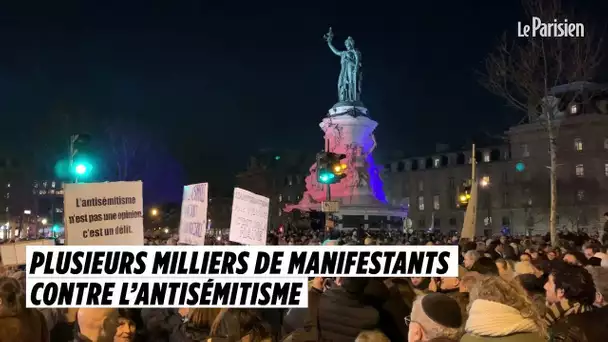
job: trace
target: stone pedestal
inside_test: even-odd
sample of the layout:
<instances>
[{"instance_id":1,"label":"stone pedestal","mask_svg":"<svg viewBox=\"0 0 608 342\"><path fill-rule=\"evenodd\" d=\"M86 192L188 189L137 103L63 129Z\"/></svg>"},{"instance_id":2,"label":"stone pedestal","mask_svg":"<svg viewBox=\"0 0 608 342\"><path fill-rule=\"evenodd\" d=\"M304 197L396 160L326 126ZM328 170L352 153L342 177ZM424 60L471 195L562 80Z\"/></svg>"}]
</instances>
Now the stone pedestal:
<instances>
[{"instance_id":1,"label":"stone pedestal","mask_svg":"<svg viewBox=\"0 0 608 342\"><path fill-rule=\"evenodd\" d=\"M403 217L407 215L406 211L402 208L389 205L386 200L379 171L374 162L372 154L376 147L376 143L373 133L378 124L368 116L368 110L360 103L349 104L339 103L330 109L328 115L319 125L325 134L325 146L329 146L329 151L347 155L343 161L347 166L346 177L339 183L331 185L331 199L340 201L340 211L337 216L352 215L373 216L392 217ZM320 210L320 203L326 199L326 186L317 182L316 173L316 164L310 168L310 174L306 179L306 190L300 203L286 206L285 211L300 210L305 211Z\"/></svg>"}]
</instances>

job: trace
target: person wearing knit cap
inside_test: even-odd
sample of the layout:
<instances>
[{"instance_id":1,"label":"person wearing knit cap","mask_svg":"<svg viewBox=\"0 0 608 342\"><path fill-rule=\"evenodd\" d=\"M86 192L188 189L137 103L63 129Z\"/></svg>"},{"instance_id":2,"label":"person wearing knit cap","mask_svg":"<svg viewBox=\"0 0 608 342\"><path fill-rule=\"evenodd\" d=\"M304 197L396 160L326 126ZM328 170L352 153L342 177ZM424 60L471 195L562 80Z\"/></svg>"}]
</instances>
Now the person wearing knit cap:
<instances>
[{"instance_id":1,"label":"person wearing knit cap","mask_svg":"<svg viewBox=\"0 0 608 342\"><path fill-rule=\"evenodd\" d=\"M408 342L428 341L437 339L457 341L459 339L460 329L463 323L463 319L460 307L456 300L447 295L440 293L432 293L418 297L414 303L409 321Z\"/></svg>"}]
</instances>

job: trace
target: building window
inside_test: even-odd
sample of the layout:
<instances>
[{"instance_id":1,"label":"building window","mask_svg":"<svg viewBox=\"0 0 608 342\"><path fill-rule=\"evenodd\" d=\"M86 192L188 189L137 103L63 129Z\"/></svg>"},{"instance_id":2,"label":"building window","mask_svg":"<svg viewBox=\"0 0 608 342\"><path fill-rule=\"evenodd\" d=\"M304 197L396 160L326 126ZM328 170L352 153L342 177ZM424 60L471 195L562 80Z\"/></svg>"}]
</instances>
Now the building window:
<instances>
[{"instance_id":1,"label":"building window","mask_svg":"<svg viewBox=\"0 0 608 342\"><path fill-rule=\"evenodd\" d=\"M425 218L420 218L418 222L419 226L419 228L426 228L426 225Z\"/></svg>"},{"instance_id":2,"label":"building window","mask_svg":"<svg viewBox=\"0 0 608 342\"><path fill-rule=\"evenodd\" d=\"M56 184L56 182L54 181L51 182L51 187L54 188L55 188Z\"/></svg>"},{"instance_id":3,"label":"building window","mask_svg":"<svg viewBox=\"0 0 608 342\"><path fill-rule=\"evenodd\" d=\"M505 226L509 226L510 224L510 217L506 216L503 216L502 219L502 225Z\"/></svg>"},{"instance_id":4,"label":"building window","mask_svg":"<svg viewBox=\"0 0 608 342\"><path fill-rule=\"evenodd\" d=\"M434 162L433 160L434 166L435 168L439 168L441 165L441 159L439 158L434 158Z\"/></svg>"},{"instance_id":5,"label":"building window","mask_svg":"<svg viewBox=\"0 0 608 342\"><path fill-rule=\"evenodd\" d=\"M9 207L7 207L9 206L5 207L5 212L9 212Z\"/></svg>"},{"instance_id":6,"label":"building window","mask_svg":"<svg viewBox=\"0 0 608 342\"><path fill-rule=\"evenodd\" d=\"M529 151L528 146L527 144L523 144L521 145L522 157L529 157L530 155Z\"/></svg>"},{"instance_id":7,"label":"building window","mask_svg":"<svg viewBox=\"0 0 608 342\"><path fill-rule=\"evenodd\" d=\"M509 202L510 196L509 198L509 193L505 191L504 193L503 191L503 207L509 207Z\"/></svg>"},{"instance_id":8,"label":"building window","mask_svg":"<svg viewBox=\"0 0 608 342\"><path fill-rule=\"evenodd\" d=\"M436 210L440 210L440 196L438 195L434 195L433 198L433 209Z\"/></svg>"},{"instance_id":9,"label":"building window","mask_svg":"<svg viewBox=\"0 0 608 342\"><path fill-rule=\"evenodd\" d=\"M608 150L608 138L605 138L604 141L604 149Z\"/></svg>"},{"instance_id":10,"label":"building window","mask_svg":"<svg viewBox=\"0 0 608 342\"><path fill-rule=\"evenodd\" d=\"M282 199L282 194L279 194L278 198L278 202L282 202L283 198Z\"/></svg>"},{"instance_id":11,"label":"building window","mask_svg":"<svg viewBox=\"0 0 608 342\"><path fill-rule=\"evenodd\" d=\"M422 180L418 182L418 191L422 191L420 192L424 191L424 183Z\"/></svg>"},{"instance_id":12,"label":"building window","mask_svg":"<svg viewBox=\"0 0 608 342\"><path fill-rule=\"evenodd\" d=\"M451 226L455 226L457 225L457 221L455 217L454 219L453 217L449 219L449 225Z\"/></svg>"},{"instance_id":13,"label":"building window","mask_svg":"<svg viewBox=\"0 0 608 342\"><path fill-rule=\"evenodd\" d=\"M48 187L47 186L47 181L43 181L42 186L44 188Z\"/></svg>"},{"instance_id":14,"label":"building window","mask_svg":"<svg viewBox=\"0 0 608 342\"><path fill-rule=\"evenodd\" d=\"M574 147L576 151L582 151L583 149L583 144L581 139L580 138L576 138L574 141Z\"/></svg>"},{"instance_id":15,"label":"building window","mask_svg":"<svg viewBox=\"0 0 608 342\"><path fill-rule=\"evenodd\" d=\"M5 196L6 199L9 199L10 197L10 193L7 192Z\"/></svg>"},{"instance_id":16,"label":"building window","mask_svg":"<svg viewBox=\"0 0 608 342\"><path fill-rule=\"evenodd\" d=\"M11 183L7 183L6 187L9 188L11 187Z\"/></svg>"},{"instance_id":17,"label":"building window","mask_svg":"<svg viewBox=\"0 0 608 342\"><path fill-rule=\"evenodd\" d=\"M38 186L39 186L37 182L34 182L33 186L34 188L38 188Z\"/></svg>"},{"instance_id":18,"label":"building window","mask_svg":"<svg viewBox=\"0 0 608 342\"><path fill-rule=\"evenodd\" d=\"M578 190L577 193L577 200L579 201L583 201L585 196L584 191L585 190Z\"/></svg>"},{"instance_id":19,"label":"building window","mask_svg":"<svg viewBox=\"0 0 608 342\"><path fill-rule=\"evenodd\" d=\"M606 163L605 166L605 176L607 176L608 178L608 163Z\"/></svg>"},{"instance_id":20,"label":"building window","mask_svg":"<svg viewBox=\"0 0 608 342\"><path fill-rule=\"evenodd\" d=\"M578 114L578 105L575 104L570 107L570 113L573 114Z\"/></svg>"},{"instance_id":21,"label":"building window","mask_svg":"<svg viewBox=\"0 0 608 342\"><path fill-rule=\"evenodd\" d=\"M402 201L402 206L406 208L409 208L410 204L410 200L409 197L405 197Z\"/></svg>"},{"instance_id":22,"label":"building window","mask_svg":"<svg viewBox=\"0 0 608 342\"><path fill-rule=\"evenodd\" d=\"M583 164L577 164L575 168L575 173L577 177L584 177L584 168Z\"/></svg>"},{"instance_id":23,"label":"building window","mask_svg":"<svg viewBox=\"0 0 608 342\"><path fill-rule=\"evenodd\" d=\"M418 161L419 169L424 169L426 165L426 163L425 159L420 159L419 163Z\"/></svg>"},{"instance_id":24,"label":"building window","mask_svg":"<svg viewBox=\"0 0 608 342\"><path fill-rule=\"evenodd\" d=\"M424 202L424 196L419 196L418 199L418 208L420 211L424 211L425 207Z\"/></svg>"},{"instance_id":25,"label":"building window","mask_svg":"<svg viewBox=\"0 0 608 342\"><path fill-rule=\"evenodd\" d=\"M440 218L434 218L433 223L433 228L438 229L436 228L440 228Z\"/></svg>"},{"instance_id":26,"label":"building window","mask_svg":"<svg viewBox=\"0 0 608 342\"><path fill-rule=\"evenodd\" d=\"M491 159L490 152L487 152L487 151L483 153L483 161L486 162L490 162Z\"/></svg>"}]
</instances>

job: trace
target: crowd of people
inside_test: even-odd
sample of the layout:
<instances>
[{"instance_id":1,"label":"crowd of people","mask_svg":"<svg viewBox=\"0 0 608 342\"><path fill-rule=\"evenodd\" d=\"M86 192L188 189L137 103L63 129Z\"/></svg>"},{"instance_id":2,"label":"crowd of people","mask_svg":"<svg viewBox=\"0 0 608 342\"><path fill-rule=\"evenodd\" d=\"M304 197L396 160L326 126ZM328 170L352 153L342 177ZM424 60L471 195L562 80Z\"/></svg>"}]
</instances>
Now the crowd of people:
<instances>
[{"instance_id":1,"label":"crowd of people","mask_svg":"<svg viewBox=\"0 0 608 342\"><path fill-rule=\"evenodd\" d=\"M256 342L267 341L305 342L310 341L411 341L503 341L533 342L538 341L608 341L608 256L604 245L585 234L569 234L560 236L558 247L548 245L548 237L501 237L493 239L478 238L474 241L458 241L458 237L427 233L413 236L393 231L368 232L358 229L351 232L292 231L268 236L268 244L344 245L359 244L373 245L398 244L456 244L460 245L461 263L457 278L314 278L309 281L309 301L307 309L221 309L217 308L113 309L26 309L25 304L25 272L17 270L2 270L6 273L0 279L0 342L145 341L155 342L244 341ZM226 236L209 238L209 244L228 244ZM148 244L162 244L161 240L155 239ZM166 244L177 244L172 237Z\"/></svg>"}]
</instances>

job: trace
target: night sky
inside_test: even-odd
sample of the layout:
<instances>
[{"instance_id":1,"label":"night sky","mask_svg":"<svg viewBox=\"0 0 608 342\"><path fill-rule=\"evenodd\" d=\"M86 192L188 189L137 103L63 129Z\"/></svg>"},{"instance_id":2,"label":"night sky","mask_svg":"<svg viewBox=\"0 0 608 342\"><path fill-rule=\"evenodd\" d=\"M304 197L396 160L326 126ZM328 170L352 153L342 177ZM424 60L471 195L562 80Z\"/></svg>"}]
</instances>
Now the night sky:
<instances>
[{"instance_id":1,"label":"night sky","mask_svg":"<svg viewBox=\"0 0 608 342\"><path fill-rule=\"evenodd\" d=\"M245 168L248 155L260 147L285 147L315 151L322 148L322 134L317 124L337 100L336 85L340 60L330 52L322 37L332 25L337 48L342 48L345 37L352 36L363 55L363 100L379 125L377 131L378 153L386 156L398 149L410 154L429 152L437 141L459 145L472 135L499 133L515 120L502 101L479 86L475 73L504 30L515 32L521 13L517 0L421 1L286 1L276 2L175 0L171 1L125 0L121 1L21 1L0 7L0 110L2 114L3 142L0 152L12 155L25 153L36 156L48 150L63 151L69 133L78 130L96 133L107 121L134 123L158 144L162 143L187 172L187 182L208 181L230 187L235 173ZM578 1L579 8L589 3L599 6L600 1ZM470 133L471 122L476 132Z\"/></svg>"}]
</instances>

